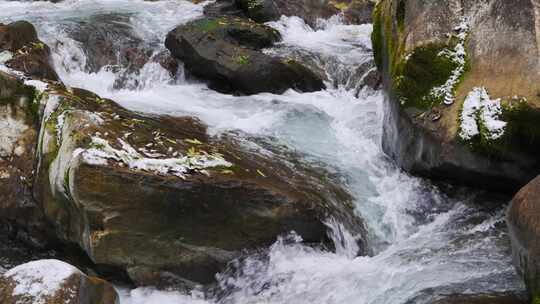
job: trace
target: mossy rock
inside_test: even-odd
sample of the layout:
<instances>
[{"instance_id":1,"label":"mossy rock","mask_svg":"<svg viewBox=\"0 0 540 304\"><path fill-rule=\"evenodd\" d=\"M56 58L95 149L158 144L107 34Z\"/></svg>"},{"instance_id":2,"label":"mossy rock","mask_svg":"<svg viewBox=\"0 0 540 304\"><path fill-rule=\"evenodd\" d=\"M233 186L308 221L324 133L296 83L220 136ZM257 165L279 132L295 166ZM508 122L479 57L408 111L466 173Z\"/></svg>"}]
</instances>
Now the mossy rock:
<instances>
[{"instance_id":1,"label":"mossy rock","mask_svg":"<svg viewBox=\"0 0 540 304\"><path fill-rule=\"evenodd\" d=\"M480 134L469 140L464 140L460 139L464 145L468 145L476 152L496 160L510 160L517 154L524 158L534 156L540 153L540 117L540 110L531 106L525 101L519 100L503 101L501 120L507 123L504 133L500 138L492 139L486 135L486 131L484 126L480 124Z\"/></svg>"},{"instance_id":2,"label":"mossy rock","mask_svg":"<svg viewBox=\"0 0 540 304\"><path fill-rule=\"evenodd\" d=\"M444 84L459 65L447 57L438 55L443 51L447 49L447 45L433 44L427 44L417 48L401 63L394 75L395 83L395 94L404 108L412 107L422 110L430 109L435 105L440 104L442 101L430 96L431 89Z\"/></svg>"},{"instance_id":3,"label":"mossy rock","mask_svg":"<svg viewBox=\"0 0 540 304\"><path fill-rule=\"evenodd\" d=\"M218 39L224 39L233 43L258 50L259 49L270 47L281 39L279 32L268 26L259 24L247 19L235 17L221 17L219 18L203 18L190 23L192 30L202 31Z\"/></svg>"},{"instance_id":4,"label":"mossy rock","mask_svg":"<svg viewBox=\"0 0 540 304\"><path fill-rule=\"evenodd\" d=\"M168 34L165 45L176 58L184 62L186 69L195 76L208 81L211 88L224 93L243 94L247 95L268 92L280 94L289 89L311 92L326 88L320 77L307 68L301 67L299 63L289 62L263 53L261 49L272 45L280 39L279 32L267 26L258 24L250 20L231 17L220 18L203 18L178 27Z\"/></svg>"},{"instance_id":5,"label":"mossy rock","mask_svg":"<svg viewBox=\"0 0 540 304\"><path fill-rule=\"evenodd\" d=\"M380 0L374 11L372 40L375 61L382 74L384 87L389 101L389 112L384 125L383 148L390 155L407 171L431 178L500 191L515 191L540 172L540 162L537 157L538 151L538 129L533 121L537 119L540 99L537 95L540 80L535 80L538 74L535 17L535 10L530 1L519 0L511 5L507 1L491 0L486 2L485 10L480 10L473 1L462 1ZM465 99L476 88L486 88L492 100L500 99L503 106L502 116L498 118L507 124L503 136L495 138L487 135L485 126L479 123L480 135L468 140L463 140L460 135L462 110ZM526 102L511 106L515 95Z\"/></svg>"}]
</instances>

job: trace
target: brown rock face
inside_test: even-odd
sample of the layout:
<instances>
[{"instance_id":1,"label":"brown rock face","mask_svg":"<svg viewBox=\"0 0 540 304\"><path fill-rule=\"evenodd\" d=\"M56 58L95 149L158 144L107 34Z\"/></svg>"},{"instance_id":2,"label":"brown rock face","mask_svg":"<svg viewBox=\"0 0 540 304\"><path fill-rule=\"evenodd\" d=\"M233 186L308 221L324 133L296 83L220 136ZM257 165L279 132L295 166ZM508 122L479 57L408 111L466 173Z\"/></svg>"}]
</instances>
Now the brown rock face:
<instances>
[{"instance_id":1,"label":"brown rock face","mask_svg":"<svg viewBox=\"0 0 540 304\"><path fill-rule=\"evenodd\" d=\"M529 293L533 299L540 299L540 236L540 175L519 191L512 201L507 216L507 222L509 227L511 238L514 264L526 283Z\"/></svg>"},{"instance_id":2,"label":"brown rock face","mask_svg":"<svg viewBox=\"0 0 540 304\"><path fill-rule=\"evenodd\" d=\"M76 268L63 262L56 260L39 260L20 265L10 270L0 277L0 302L4 304L38 303L49 304L115 304L119 303L119 299L114 287L107 282L95 277L88 277Z\"/></svg>"},{"instance_id":3,"label":"brown rock face","mask_svg":"<svg viewBox=\"0 0 540 304\"><path fill-rule=\"evenodd\" d=\"M33 87L27 86L13 76L0 72L0 223L7 224L8 227L27 231L42 230L46 226L38 206L32 198L32 184L37 158L36 154L39 129L38 109L40 105L35 104L36 92Z\"/></svg>"},{"instance_id":4,"label":"brown rock face","mask_svg":"<svg viewBox=\"0 0 540 304\"><path fill-rule=\"evenodd\" d=\"M265 157L242 146L240 142L226 136L214 138L207 135L205 126L194 118L144 117L122 108L112 101L102 99L92 93L76 89L69 91L62 87L49 88L47 98L56 100L55 107L45 111L52 113L44 122L40 139L41 157L36 193L48 218L56 227L57 234L61 239L78 244L96 264L124 270L138 284L159 284L176 283L185 279L201 283L209 283L228 261L238 256L242 250L256 249L272 244L278 236L294 230L308 243L327 242L325 220L329 217L338 218L358 239L361 253L366 253L363 223L352 215L349 195L327 178L324 173L315 172L294 161L279 156Z\"/></svg>"},{"instance_id":5,"label":"brown rock face","mask_svg":"<svg viewBox=\"0 0 540 304\"><path fill-rule=\"evenodd\" d=\"M398 161L403 168L413 173L436 179L442 179L467 185L503 191L516 191L539 173L540 128L537 122L540 115L540 75L538 33L538 7L529 0L506 1L502 0L474 1L458 1L384 0L379 2L375 13L373 42L376 61L383 74L389 109L384 126L383 146L386 152ZM472 118L478 130L467 137L463 135L465 99L479 87L488 93L488 102L473 112L483 118ZM499 108L500 112L492 117L505 123L503 134L493 136L482 113L489 104ZM440 93L439 89L445 86L445 93Z\"/></svg>"},{"instance_id":6,"label":"brown rock face","mask_svg":"<svg viewBox=\"0 0 540 304\"><path fill-rule=\"evenodd\" d=\"M50 53L49 47L39 40L37 33L33 25L25 21L19 21L4 25L0 25L0 50L12 52L12 57L6 64L11 68L20 71L30 76L43 79L57 81L58 77L51 64Z\"/></svg>"}]
</instances>

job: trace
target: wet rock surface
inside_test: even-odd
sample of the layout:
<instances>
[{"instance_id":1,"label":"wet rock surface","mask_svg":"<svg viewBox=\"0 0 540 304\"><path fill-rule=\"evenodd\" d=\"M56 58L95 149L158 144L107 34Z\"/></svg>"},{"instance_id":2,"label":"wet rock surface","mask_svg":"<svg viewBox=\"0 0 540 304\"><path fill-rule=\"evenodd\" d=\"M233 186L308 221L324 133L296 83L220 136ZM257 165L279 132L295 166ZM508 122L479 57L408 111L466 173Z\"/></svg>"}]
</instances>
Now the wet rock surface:
<instances>
[{"instance_id":1,"label":"wet rock surface","mask_svg":"<svg viewBox=\"0 0 540 304\"><path fill-rule=\"evenodd\" d=\"M51 65L50 52L49 47L39 40L37 33L33 25L25 21L18 21L6 25L0 23L0 50L4 51L4 61L7 61L7 66L13 69L24 73L29 76L50 80L58 80L58 76Z\"/></svg>"},{"instance_id":2,"label":"wet rock surface","mask_svg":"<svg viewBox=\"0 0 540 304\"><path fill-rule=\"evenodd\" d=\"M158 64L174 78L178 70L179 64L171 55L158 41L146 41L140 36L145 35L132 24L132 16L127 13L102 13L88 16L82 19L64 21L63 29L70 38L65 41L59 41L53 46L57 49L70 48L69 44L76 43L84 53L70 60L77 62L75 66L86 72L95 73L102 71L113 72L117 76L112 87L117 89L124 88L137 88L140 84L138 77L146 65L154 63ZM69 71L70 59L65 58Z\"/></svg>"},{"instance_id":3,"label":"wet rock surface","mask_svg":"<svg viewBox=\"0 0 540 304\"><path fill-rule=\"evenodd\" d=\"M117 67L122 67L132 71L139 70L150 58L152 51L143 41L135 31L133 27L130 23L130 16L119 14L103 14L101 15L94 15L84 20L78 20L69 25L67 31L72 38L83 45L86 55L86 67L89 72L96 72L104 67L108 66L112 68Z\"/></svg>"},{"instance_id":4,"label":"wet rock surface","mask_svg":"<svg viewBox=\"0 0 540 304\"><path fill-rule=\"evenodd\" d=\"M321 79L309 69L294 61L270 56L260 52L262 48L269 47L279 39L279 33L272 28L244 19L232 17L221 17L200 19L178 27L169 33L165 43L167 47L176 58L184 62L186 69L196 76L209 81L210 87L221 92L243 94L255 94L263 92L281 93L291 88L296 90L309 92L320 90L325 87Z\"/></svg>"}]
</instances>

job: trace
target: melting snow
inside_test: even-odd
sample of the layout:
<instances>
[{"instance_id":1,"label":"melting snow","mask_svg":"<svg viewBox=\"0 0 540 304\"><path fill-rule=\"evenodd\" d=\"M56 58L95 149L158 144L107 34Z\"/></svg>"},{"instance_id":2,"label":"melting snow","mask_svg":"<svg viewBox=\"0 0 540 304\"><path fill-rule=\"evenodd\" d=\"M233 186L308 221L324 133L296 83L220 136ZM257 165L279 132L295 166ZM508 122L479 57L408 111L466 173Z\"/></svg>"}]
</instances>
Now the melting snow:
<instances>
[{"instance_id":1,"label":"melting snow","mask_svg":"<svg viewBox=\"0 0 540 304\"><path fill-rule=\"evenodd\" d=\"M502 108L499 99L492 100L489 95L486 89L482 87L483 88L474 88L468 95L463 105L463 108L461 116L461 126L460 137L466 140L468 140L481 133L479 123L481 123L487 130L487 138L492 140L500 138L504 133L507 123L499 119L502 113Z\"/></svg>"},{"instance_id":2,"label":"melting snow","mask_svg":"<svg viewBox=\"0 0 540 304\"><path fill-rule=\"evenodd\" d=\"M5 277L14 281L16 285L12 293L13 296L31 296L34 304L45 304L47 297L53 296L56 292L64 287L63 285L70 276L82 273L76 268L63 262L56 260L38 260L18 266L6 272Z\"/></svg>"},{"instance_id":3,"label":"melting snow","mask_svg":"<svg viewBox=\"0 0 540 304\"><path fill-rule=\"evenodd\" d=\"M35 80L31 79L33 80L28 80L24 81L24 84L33 87L40 92L44 92L47 89L48 85L47 83L39 80Z\"/></svg>"},{"instance_id":4,"label":"melting snow","mask_svg":"<svg viewBox=\"0 0 540 304\"><path fill-rule=\"evenodd\" d=\"M215 167L229 167L233 165L222 157L222 156L216 153L212 154L202 153L172 158L166 158L162 159L156 158L149 158L142 155L127 142L119 138L117 140L123 148L117 149L111 146L108 141L99 137L93 137L92 140L93 147L86 149L78 149L74 151L74 156L82 155L85 162L89 164L100 165L106 165L109 159L117 161L126 165L131 169L156 173L162 175L166 175L170 174L185 179L185 175L194 170L205 173L204 169Z\"/></svg>"},{"instance_id":5,"label":"melting snow","mask_svg":"<svg viewBox=\"0 0 540 304\"><path fill-rule=\"evenodd\" d=\"M465 44L469 29L468 19L463 18L458 26L454 29L457 33L458 42L452 51L447 49L438 54L448 58L458 65L452 73L446 83L438 87L433 88L429 95L438 98L443 98L443 102L448 105L454 104L454 90L465 70L466 60L466 55Z\"/></svg>"}]
</instances>

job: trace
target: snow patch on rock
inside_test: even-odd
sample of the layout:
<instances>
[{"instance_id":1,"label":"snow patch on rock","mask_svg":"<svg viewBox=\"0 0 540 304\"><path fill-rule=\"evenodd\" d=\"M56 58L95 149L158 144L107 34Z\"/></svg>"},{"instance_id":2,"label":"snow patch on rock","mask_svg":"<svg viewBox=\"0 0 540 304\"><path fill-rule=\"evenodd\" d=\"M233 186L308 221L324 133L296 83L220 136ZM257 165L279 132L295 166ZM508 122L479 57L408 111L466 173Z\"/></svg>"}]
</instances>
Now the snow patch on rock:
<instances>
[{"instance_id":1,"label":"snow patch on rock","mask_svg":"<svg viewBox=\"0 0 540 304\"><path fill-rule=\"evenodd\" d=\"M218 153L211 153L201 152L173 158L149 158L144 156L140 153L127 142L119 138L117 140L122 149L117 149L111 146L107 140L94 136L91 145L90 149L78 149L73 152L75 157L80 155L86 163L94 165L106 165L109 160L113 160L121 163L134 170L151 172L162 175L173 175L184 179L188 173L195 171L205 173L205 169L217 167L232 167L231 163L227 161Z\"/></svg>"},{"instance_id":2,"label":"snow patch on rock","mask_svg":"<svg viewBox=\"0 0 540 304\"><path fill-rule=\"evenodd\" d=\"M66 263L56 260L37 260L16 267L6 272L4 276L9 279L13 280L16 285L12 293L13 296L19 296L32 297L32 303L37 304L42 304L46 303L47 298L55 295L58 291L62 289L67 280L73 275L82 274L78 269Z\"/></svg>"},{"instance_id":3,"label":"snow patch on rock","mask_svg":"<svg viewBox=\"0 0 540 304\"><path fill-rule=\"evenodd\" d=\"M432 89L429 95L436 98L441 98L445 104L450 105L454 103L454 90L458 84L461 77L464 74L466 66L466 53L465 44L469 29L469 22L467 18L462 18L458 26L453 29L457 34L458 43L456 45L453 49L446 49L439 53L439 56L446 57L456 63L457 67L452 72L448 80L442 85Z\"/></svg>"},{"instance_id":4,"label":"snow patch on rock","mask_svg":"<svg viewBox=\"0 0 540 304\"><path fill-rule=\"evenodd\" d=\"M477 87L470 92L464 102L460 120L461 118L461 130L459 134L462 139L468 140L480 134L482 126L485 130L487 139L494 140L500 138L504 133L507 123L501 120L502 110L500 99L491 99L486 89L482 87Z\"/></svg>"},{"instance_id":5,"label":"snow patch on rock","mask_svg":"<svg viewBox=\"0 0 540 304\"><path fill-rule=\"evenodd\" d=\"M41 93L46 91L48 87L48 84L45 82L39 80L35 80L31 79L29 80L25 80L24 83L25 85L34 87L35 89Z\"/></svg>"}]
</instances>

